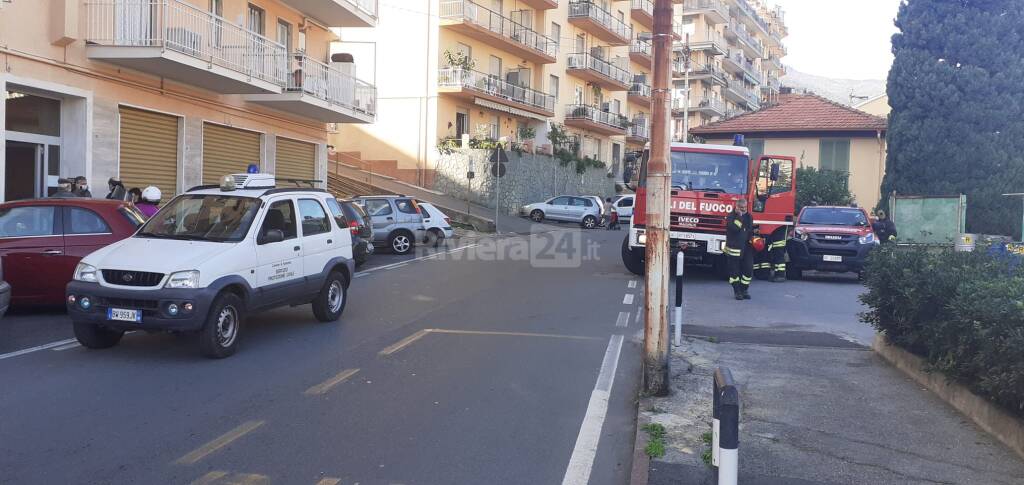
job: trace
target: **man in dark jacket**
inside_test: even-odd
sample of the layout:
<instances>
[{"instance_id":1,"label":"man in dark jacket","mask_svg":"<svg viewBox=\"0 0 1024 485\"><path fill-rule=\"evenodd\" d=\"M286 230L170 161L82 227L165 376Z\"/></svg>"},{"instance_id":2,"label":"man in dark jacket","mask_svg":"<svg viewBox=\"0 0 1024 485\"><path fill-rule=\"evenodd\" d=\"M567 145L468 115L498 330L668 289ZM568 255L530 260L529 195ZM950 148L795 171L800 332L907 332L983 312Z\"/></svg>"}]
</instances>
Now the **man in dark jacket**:
<instances>
[{"instance_id":1,"label":"man in dark jacket","mask_svg":"<svg viewBox=\"0 0 1024 485\"><path fill-rule=\"evenodd\" d=\"M750 299L749 288L753 273L753 249L750 242L753 230L753 221L751 216L747 211L747 202L744 198L736 202L734 210L727 217L726 245L723 250L727 259L727 267L729 271L729 282L734 290L734 296L736 300Z\"/></svg>"},{"instance_id":2,"label":"man in dark jacket","mask_svg":"<svg viewBox=\"0 0 1024 485\"><path fill-rule=\"evenodd\" d=\"M884 244L894 242L896 241L897 233L896 226L882 209L876 212L877 220L872 224L872 228L879 241Z\"/></svg>"}]
</instances>

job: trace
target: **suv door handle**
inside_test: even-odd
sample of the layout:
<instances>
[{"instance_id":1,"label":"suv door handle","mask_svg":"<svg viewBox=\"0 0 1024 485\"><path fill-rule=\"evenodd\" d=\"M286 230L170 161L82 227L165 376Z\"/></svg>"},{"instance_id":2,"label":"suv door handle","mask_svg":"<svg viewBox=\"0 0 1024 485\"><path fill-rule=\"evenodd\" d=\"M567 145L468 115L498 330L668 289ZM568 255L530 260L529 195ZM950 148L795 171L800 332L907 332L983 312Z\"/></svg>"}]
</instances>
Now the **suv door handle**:
<instances>
[{"instance_id":1,"label":"suv door handle","mask_svg":"<svg viewBox=\"0 0 1024 485\"><path fill-rule=\"evenodd\" d=\"M42 252L42 254L47 255L60 255L64 252L63 251L58 249L50 249Z\"/></svg>"},{"instance_id":2,"label":"suv door handle","mask_svg":"<svg viewBox=\"0 0 1024 485\"><path fill-rule=\"evenodd\" d=\"M332 244L333 242L333 240L332 239L328 239L327 242L327 244Z\"/></svg>"},{"instance_id":3,"label":"suv door handle","mask_svg":"<svg viewBox=\"0 0 1024 485\"><path fill-rule=\"evenodd\" d=\"M395 220L392 218L394 217L387 217L386 220L391 221Z\"/></svg>"},{"instance_id":4,"label":"suv door handle","mask_svg":"<svg viewBox=\"0 0 1024 485\"><path fill-rule=\"evenodd\" d=\"M300 251L300 246L294 246L293 249L295 251Z\"/></svg>"}]
</instances>

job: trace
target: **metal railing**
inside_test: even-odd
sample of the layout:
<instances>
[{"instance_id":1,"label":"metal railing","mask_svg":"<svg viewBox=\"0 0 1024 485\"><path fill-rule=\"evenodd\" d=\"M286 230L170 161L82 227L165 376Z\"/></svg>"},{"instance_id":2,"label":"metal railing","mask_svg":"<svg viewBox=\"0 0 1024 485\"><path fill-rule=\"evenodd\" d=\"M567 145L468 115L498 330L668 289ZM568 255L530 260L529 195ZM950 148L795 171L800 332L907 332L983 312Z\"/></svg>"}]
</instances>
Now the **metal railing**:
<instances>
[{"instance_id":1,"label":"metal railing","mask_svg":"<svg viewBox=\"0 0 1024 485\"><path fill-rule=\"evenodd\" d=\"M697 10L714 10L720 13L724 18L729 19L730 7L720 0L685 0L683 7L683 11L685 12Z\"/></svg>"},{"instance_id":2,"label":"metal railing","mask_svg":"<svg viewBox=\"0 0 1024 485\"><path fill-rule=\"evenodd\" d=\"M86 3L86 39L89 43L106 46L160 47L187 55L283 87L286 82L287 51L284 46L257 33L243 28L221 17L194 7L180 0L91 0Z\"/></svg>"},{"instance_id":3,"label":"metal railing","mask_svg":"<svg viewBox=\"0 0 1024 485\"><path fill-rule=\"evenodd\" d=\"M650 85L641 83L633 83L629 89L628 94L633 96L637 96L650 98L652 95L652 89Z\"/></svg>"},{"instance_id":4,"label":"metal railing","mask_svg":"<svg viewBox=\"0 0 1024 485\"><path fill-rule=\"evenodd\" d=\"M627 136L637 138L650 139L650 128L648 120L645 118L634 118L631 125L627 128Z\"/></svg>"},{"instance_id":5,"label":"metal railing","mask_svg":"<svg viewBox=\"0 0 1024 485\"><path fill-rule=\"evenodd\" d=\"M652 0L631 0L631 10L641 10L652 16L653 16L654 6Z\"/></svg>"},{"instance_id":6,"label":"metal railing","mask_svg":"<svg viewBox=\"0 0 1024 485\"><path fill-rule=\"evenodd\" d=\"M630 46L630 53L635 53L644 55L648 57L652 57L652 45L650 42L635 38L632 42Z\"/></svg>"},{"instance_id":7,"label":"metal railing","mask_svg":"<svg viewBox=\"0 0 1024 485\"><path fill-rule=\"evenodd\" d=\"M578 18L589 18L593 20L618 36L627 39L632 38L632 28L622 21L616 18L606 10L589 0L572 0L569 4L569 19Z\"/></svg>"},{"instance_id":8,"label":"metal railing","mask_svg":"<svg viewBox=\"0 0 1024 485\"><path fill-rule=\"evenodd\" d=\"M751 35L747 29L746 26L733 20L729 25L729 30L735 34L739 41L744 43L753 49L760 53L764 53L764 46L762 42Z\"/></svg>"},{"instance_id":9,"label":"metal railing","mask_svg":"<svg viewBox=\"0 0 1024 485\"><path fill-rule=\"evenodd\" d=\"M353 6L358 10L377 19L378 7L378 0L341 0Z\"/></svg>"},{"instance_id":10,"label":"metal railing","mask_svg":"<svg viewBox=\"0 0 1024 485\"><path fill-rule=\"evenodd\" d=\"M295 54L293 58L295 68L288 77L286 89L291 92L301 92L328 102L333 105L337 105L374 116L376 112L376 87L343 72L336 68L310 58L303 54Z\"/></svg>"},{"instance_id":11,"label":"metal railing","mask_svg":"<svg viewBox=\"0 0 1024 485\"><path fill-rule=\"evenodd\" d=\"M583 105L566 105L565 120L585 120L604 125L617 129L626 130L626 118L620 114L602 111L593 106Z\"/></svg>"},{"instance_id":12,"label":"metal railing","mask_svg":"<svg viewBox=\"0 0 1024 485\"><path fill-rule=\"evenodd\" d=\"M725 40L722 35L715 31L712 31L699 36L691 36L690 41L690 46L692 50L699 50L712 47L713 46L717 46L720 51L725 51ZM678 42L677 46L681 46L682 44Z\"/></svg>"},{"instance_id":13,"label":"metal railing","mask_svg":"<svg viewBox=\"0 0 1024 485\"><path fill-rule=\"evenodd\" d=\"M745 14L766 32L768 31L769 27L766 21L744 0L735 0L735 2L738 6L740 11Z\"/></svg>"},{"instance_id":14,"label":"metal railing","mask_svg":"<svg viewBox=\"0 0 1024 485\"><path fill-rule=\"evenodd\" d=\"M508 101L541 109L550 112L555 112L555 96L507 82L491 75L481 72L459 68L440 68L438 82L440 87L455 87L474 90L492 96L504 99Z\"/></svg>"},{"instance_id":15,"label":"metal railing","mask_svg":"<svg viewBox=\"0 0 1024 485\"><path fill-rule=\"evenodd\" d=\"M745 57L742 52L736 51L731 51L726 55L726 60L728 60L740 67L751 79L759 81L762 77L762 73L754 66L753 62Z\"/></svg>"},{"instance_id":16,"label":"metal railing","mask_svg":"<svg viewBox=\"0 0 1024 485\"><path fill-rule=\"evenodd\" d=\"M502 15L487 8L481 6L470 0L442 0L440 4L440 18L451 20L459 20L472 23L484 28L498 35L544 55L553 57L557 55L558 42Z\"/></svg>"},{"instance_id":17,"label":"metal railing","mask_svg":"<svg viewBox=\"0 0 1024 485\"><path fill-rule=\"evenodd\" d=\"M567 68L571 70L574 69L587 69L595 71L601 74L609 79L619 83L629 85L631 82L631 75L628 71L605 60L596 57L588 53L569 53L567 59Z\"/></svg>"}]
</instances>

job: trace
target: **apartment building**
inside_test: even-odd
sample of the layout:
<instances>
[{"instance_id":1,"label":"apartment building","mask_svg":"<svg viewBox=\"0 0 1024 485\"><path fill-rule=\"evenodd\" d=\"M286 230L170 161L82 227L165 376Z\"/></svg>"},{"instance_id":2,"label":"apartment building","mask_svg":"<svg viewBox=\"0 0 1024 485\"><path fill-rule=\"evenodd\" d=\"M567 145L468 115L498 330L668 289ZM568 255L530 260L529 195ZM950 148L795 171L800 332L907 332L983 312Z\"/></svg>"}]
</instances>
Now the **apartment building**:
<instances>
[{"instance_id":1,"label":"apartment building","mask_svg":"<svg viewBox=\"0 0 1024 485\"><path fill-rule=\"evenodd\" d=\"M783 38L787 35L783 11L777 7L771 9L765 4L756 0L685 0L677 8L677 14L681 16L684 40L675 44L678 68L674 78L673 113L674 120L673 131L675 139L681 139L685 127L693 128L755 110L777 102L780 88L779 78L786 72L781 60L786 54ZM686 60L687 52L689 56L688 73Z\"/></svg>"},{"instance_id":2,"label":"apartment building","mask_svg":"<svg viewBox=\"0 0 1024 485\"><path fill-rule=\"evenodd\" d=\"M0 140L6 146L0 157L0 201L45 196L54 192L59 177L87 176L96 196L104 196L107 177L118 177L129 187L159 186L166 199L195 185L217 182L222 174L244 172L251 163L280 177L325 180L329 126L373 123L376 110L376 87L359 79L354 58L331 27L371 30L377 23L377 0L5 0L0 3L0 93Z\"/></svg>"},{"instance_id":3,"label":"apartment building","mask_svg":"<svg viewBox=\"0 0 1024 485\"><path fill-rule=\"evenodd\" d=\"M551 150L551 130L563 131L582 156L598 159L613 167L628 150L643 146L649 136L651 43L639 39L653 28L653 2L649 0L433 0L382 5L381 22L373 31L353 32L342 28L343 37L376 43L378 51L377 73L379 97L377 124L341 126L333 144L349 146L362 161L381 160L380 166L397 166L391 174L414 184L428 181L439 157L438 147L461 143L462 138L517 140L542 151ZM535 133L533 140L522 135Z\"/></svg>"}]
</instances>

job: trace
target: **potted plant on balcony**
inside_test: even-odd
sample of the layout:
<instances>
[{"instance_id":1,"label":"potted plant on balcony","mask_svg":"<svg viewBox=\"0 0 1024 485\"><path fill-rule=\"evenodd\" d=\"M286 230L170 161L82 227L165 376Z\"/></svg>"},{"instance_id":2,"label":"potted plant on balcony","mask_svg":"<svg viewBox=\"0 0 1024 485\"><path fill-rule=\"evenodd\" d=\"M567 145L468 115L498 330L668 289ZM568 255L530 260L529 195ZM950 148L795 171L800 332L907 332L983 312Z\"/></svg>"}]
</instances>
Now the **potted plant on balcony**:
<instances>
[{"instance_id":1,"label":"potted plant on balcony","mask_svg":"<svg viewBox=\"0 0 1024 485\"><path fill-rule=\"evenodd\" d=\"M521 126L517 132L517 137L520 143L522 144L526 151L533 152L533 141L536 137L536 129L530 126Z\"/></svg>"},{"instance_id":2,"label":"potted plant on balcony","mask_svg":"<svg viewBox=\"0 0 1024 485\"><path fill-rule=\"evenodd\" d=\"M469 71L473 70L475 66L475 61L468 55L462 52L453 52L449 50L445 50L443 54L449 68L458 69Z\"/></svg>"}]
</instances>

